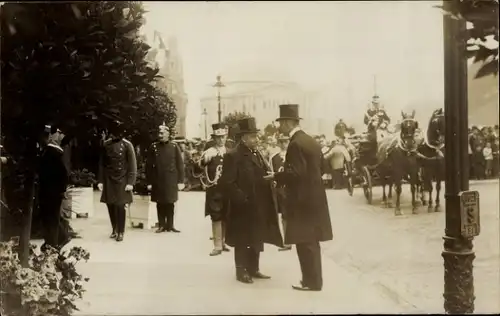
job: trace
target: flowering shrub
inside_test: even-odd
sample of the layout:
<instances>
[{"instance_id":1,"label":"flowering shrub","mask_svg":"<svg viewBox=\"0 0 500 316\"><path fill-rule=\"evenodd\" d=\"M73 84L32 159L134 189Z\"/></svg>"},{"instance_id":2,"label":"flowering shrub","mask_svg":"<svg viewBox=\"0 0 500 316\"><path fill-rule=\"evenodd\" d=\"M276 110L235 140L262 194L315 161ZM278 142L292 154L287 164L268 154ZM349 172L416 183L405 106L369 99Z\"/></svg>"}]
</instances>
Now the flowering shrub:
<instances>
[{"instance_id":1,"label":"flowering shrub","mask_svg":"<svg viewBox=\"0 0 500 316\"><path fill-rule=\"evenodd\" d=\"M23 268L20 263L17 252L18 240L12 239L11 241L0 243L0 314L6 316L22 315L31 316L62 316L71 315L77 308L74 303L77 299L81 299L84 292L83 283L88 281L88 278L84 278L76 271L76 265L80 260L89 260L89 253L81 247L74 247L68 252L58 253L55 249L51 248L44 252L36 252L36 246L31 244L29 263L28 268Z\"/></svg>"}]
</instances>

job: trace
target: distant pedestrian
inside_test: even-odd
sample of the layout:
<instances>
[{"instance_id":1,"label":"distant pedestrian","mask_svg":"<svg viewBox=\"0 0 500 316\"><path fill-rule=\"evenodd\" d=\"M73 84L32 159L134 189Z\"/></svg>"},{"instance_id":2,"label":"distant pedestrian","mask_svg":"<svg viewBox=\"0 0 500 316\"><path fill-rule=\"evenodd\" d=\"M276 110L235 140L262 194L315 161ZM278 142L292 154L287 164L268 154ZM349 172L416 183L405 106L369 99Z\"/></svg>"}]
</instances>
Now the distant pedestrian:
<instances>
[{"instance_id":1,"label":"distant pedestrian","mask_svg":"<svg viewBox=\"0 0 500 316\"><path fill-rule=\"evenodd\" d=\"M119 122L113 122L109 129L109 138L104 142L100 159L98 181L98 188L102 191L101 202L106 203L112 228L112 232L110 236L118 241L122 241L124 237L126 217L125 205L133 202L133 186L135 185L137 174L137 163L134 148L131 142L123 138L123 128Z\"/></svg>"},{"instance_id":2,"label":"distant pedestrian","mask_svg":"<svg viewBox=\"0 0 500 316\"><path fill-rule=\"evenodd\" d=\"M485 162L485 178L490 178L492 174L492 170L493 156L492 146L490 142L488 142L483 149L483 154Z\"/></svg>"},{"instance_id":3,"label":"distant pedestrian","mask_svg":"<svg viewBox=\"0 0 500 316\"><path fill-rule=\"evenodd\" d=\"M300 119L298 105L294 104L280 105L280 116L277 120L280 124L280 130L291 138L286 154L284 171L270 175L265 179L276 179L278 186L285 186L287 201L287 228L285 232L285 244L295 244L302 272L302 279L299 285L293 285L293 289L305 291L321 291L323 285L320 242L332 240L333 236L326 193L322 181L323 156L320 145L310 136L300 129L299 123Z\"/></svg>"},{"instance_id":4,"label":"distant pedestrian","mask_svg":"<svg viewBox=\"0 0 500 316\"><path fill-rule=\"evenodd\" d=\"M176 229L174 223L174 218L175 204L178 199L178 191L184 189L184 162L182 153L180 147L170 139L171 134L168 126L163 124L158 127L158 141L153 143L151 147L148 151L146 162L146 177L148 184L148 188L151 192L151 201L156 203L158 219L158 228L155 233L169 232L180 233L180 230Z\"/></svg>"}]
</instances>

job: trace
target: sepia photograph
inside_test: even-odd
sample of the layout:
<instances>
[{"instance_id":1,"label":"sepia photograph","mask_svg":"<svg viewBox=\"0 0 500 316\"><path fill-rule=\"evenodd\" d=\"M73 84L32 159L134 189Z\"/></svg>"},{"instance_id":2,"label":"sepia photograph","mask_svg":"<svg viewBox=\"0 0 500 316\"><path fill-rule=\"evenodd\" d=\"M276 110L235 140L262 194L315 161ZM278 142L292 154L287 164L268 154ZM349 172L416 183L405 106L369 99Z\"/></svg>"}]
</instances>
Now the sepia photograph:
<instances>
[{"instance_id":1,"label":"sepia photograph","mask_svg":"<svg viewBox=\"0 0 500 316\"><path fill-rule=\"evenodd\" d=\"M402 314L500 314L499 14L499 0L333 1L0 1L1 34L0 147L0 316L14 316Z\"/></svg>"}]
</instances>

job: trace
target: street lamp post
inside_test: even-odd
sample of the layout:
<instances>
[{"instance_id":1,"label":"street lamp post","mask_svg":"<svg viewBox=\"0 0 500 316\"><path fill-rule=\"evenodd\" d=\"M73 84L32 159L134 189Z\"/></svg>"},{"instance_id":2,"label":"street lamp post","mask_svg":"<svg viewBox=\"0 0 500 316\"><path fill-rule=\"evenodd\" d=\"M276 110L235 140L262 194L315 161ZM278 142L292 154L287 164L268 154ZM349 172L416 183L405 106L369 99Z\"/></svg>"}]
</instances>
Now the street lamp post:
<instances>
[{"instance_id":1,"label":"street lamp post","mask_svg":"<svg viewBox=\"0 0 500 316\"><path fill-rule=\"evenodd\" d=\"M213 86L217 88L217 93L218 111L218 122L220 123L222 120L221 101L221 97L220 92L221 88L225 86L221 81L221 77L219 74L216 78L216 82Z\"/></svg>"},{"instance_id":2,"label":"street lamp post","mask_svg":"<svg viewBox=\"0 0 500 316\"><path fill-rule=\"evenodd\" d=\"M207 124L207 116L208 114L206 108L204 108L204 110L202 114L204 117L204 129L205 139L208 139Z\"/></svg>"},{"instance_id":3,"label":"street lamp post","mask_svg":"<svg viewBox=\"0 0 500 316\"><path fill-rule=\"evenodd\" d=\"M466 24L464 20L455 18L445 15L443 22L444 48L444 82L445 138L446 142L445 151L446 177L445 185L446 213L446 224L442 256L444 261L444 309L447 314L466 314L474 312L474 299L473 262L475 255L473 248L473 237L479 235L479 193L469 190L468 121L467 66L466 49ZM458 4L460 0L445 0L443 3L446 11L450 12L452 8Z\"/></svg>"}]
</instances>

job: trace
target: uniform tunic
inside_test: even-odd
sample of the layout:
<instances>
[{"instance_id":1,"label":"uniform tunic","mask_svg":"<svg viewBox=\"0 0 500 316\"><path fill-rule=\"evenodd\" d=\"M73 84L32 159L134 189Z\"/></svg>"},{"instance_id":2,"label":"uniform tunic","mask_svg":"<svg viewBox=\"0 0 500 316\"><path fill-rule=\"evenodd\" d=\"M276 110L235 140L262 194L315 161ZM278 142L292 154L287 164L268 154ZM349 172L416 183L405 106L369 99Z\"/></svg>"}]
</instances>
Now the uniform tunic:
<instances>
[{"instance_id":1,"label":"uniform tunic","mask_svg":"<svg viewBox=\"0 0 500 316\"><path fill-rule=\"evenodd\" d=\"M135 153L132 143L125 139L106 140L103 145L103 151L101 155L99 173L99 182L103 184L103 190L100 201L107 204L122 205L132 203L133 198L131 191L125 191L126 185L135 185L137 173L137 165Z\"/></svg>"},{"instance_id":2,"label":"uniform tunic","mask_svg":"<svg viewBox=\"0 0 500 316\"><path fill-rule=\"evenodd\" d=\"M152 185L151 197L151 201L163 204L175 203L178 199L178 184L184 183L184 163L182 153L178 145L172 142L154 142L148 152L147 164L146 168L148 173L146 174L148 183Z\"/></svg>"},{"instance_id":3,"label":"uniform tunic","mask_svg":"<svg viewBox=\"0 0 500 316\"><path fill-rule=\"evenodd\" d=\"M377 115L379 117L380 121L380 122L384 122L390 123L390 119L386 113L385 110L381 109L368 109L364 116L364 124L367 125L368 125L373 116Z\"/></svg>"},{"instance_id":4,"label":"uniform tunic","mask_svg":"<svg viewBox=\"0 0 500 316\"><path fill-rule=\"evenodd\" d=\"M227 200L223 196L223 191L220 185L216 184L211 186L206 189L205 210L205 216L210 216L212 221L219 221L223 219L226 213L227 205ZM228 149L224 147L219 154L210 160L206 166L209 179L211 181L215 180L217 173L217 169L222 170L224 156Z\"/></svg>"}]
</instances>

